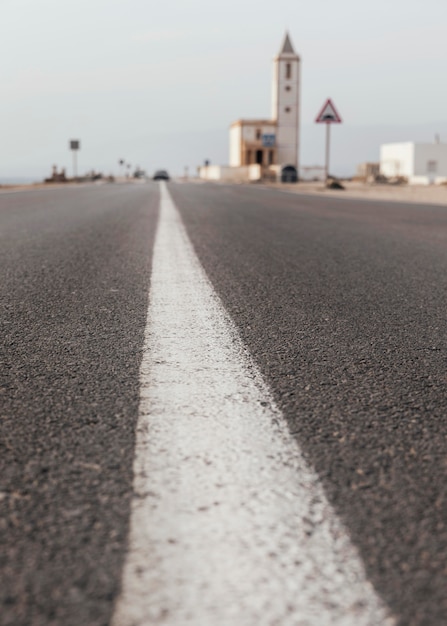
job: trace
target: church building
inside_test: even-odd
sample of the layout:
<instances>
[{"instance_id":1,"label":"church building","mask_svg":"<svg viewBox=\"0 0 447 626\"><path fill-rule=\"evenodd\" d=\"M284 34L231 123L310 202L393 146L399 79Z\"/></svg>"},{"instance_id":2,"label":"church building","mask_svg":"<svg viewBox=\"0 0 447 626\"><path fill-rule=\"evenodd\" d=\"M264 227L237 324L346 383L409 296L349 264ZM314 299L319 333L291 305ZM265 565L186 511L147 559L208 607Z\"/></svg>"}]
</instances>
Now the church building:
<instances>
[{"instance_id":1,"label":"church building","mask_svg":"<svg viewBox=\"0 0 447 626\"><path fill-rule=\"evenodd\" d=\"M274 59L272 89L272 119L239 119L230 126L230 150L229 167L209 166L200 169L200 177L208 179L235 180L253 180L272 179L296 181L298 172L299 131L300 59L293 47L287 32L278 55Z\"/></svg>"}]
</instances>

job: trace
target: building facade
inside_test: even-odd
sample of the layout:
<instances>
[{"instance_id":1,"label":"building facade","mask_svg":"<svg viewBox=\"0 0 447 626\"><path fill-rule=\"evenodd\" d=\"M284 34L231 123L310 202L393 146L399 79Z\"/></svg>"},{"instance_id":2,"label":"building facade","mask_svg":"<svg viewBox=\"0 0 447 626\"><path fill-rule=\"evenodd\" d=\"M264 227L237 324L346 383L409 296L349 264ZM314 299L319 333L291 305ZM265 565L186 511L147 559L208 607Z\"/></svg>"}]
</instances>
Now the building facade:
<instances>
[{"instance_id":1,"label":"building facade","mask_svg":"<svg viewBox=\"0 0 447 626\"><path fill-rule=\"evenodd\" d=\"M230 130L230 166L235 167L257 164L266 167L276 164L277 160L277 155L276 136L277 130L276 123L271 120L238 120L231 125Z\"/></svg>"}]
</instances>

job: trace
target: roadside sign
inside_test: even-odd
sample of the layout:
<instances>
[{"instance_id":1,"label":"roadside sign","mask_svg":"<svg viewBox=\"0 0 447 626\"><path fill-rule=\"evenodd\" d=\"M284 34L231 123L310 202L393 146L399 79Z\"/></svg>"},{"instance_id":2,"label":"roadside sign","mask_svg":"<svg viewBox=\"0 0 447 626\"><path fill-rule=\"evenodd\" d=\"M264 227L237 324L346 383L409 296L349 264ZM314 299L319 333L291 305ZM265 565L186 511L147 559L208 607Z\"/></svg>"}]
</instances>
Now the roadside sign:
<instances>
[{"instance_id":1,"label":"roadside sign","mask_svg":"<svg viewBox=\"0 0 447 626\"><path fill-rule=\"evenodd\" d=\"M73 175L75 181L77 178L77 151L80 150L80 140L70 140L69 142L70 150L72 150L73 154Z\"/></svg>"},{"instance_id":2,"label":"roadside sign","mask_svg":"<svg viewBox=\"0 0 447 626\"><path fill-rule=\"evenodd\" d=\"M315 121L317 123L326 123L326 139L325 162L325 181L327 186L329 175L330 142L330 127L332 123L342 123L342 120L330 98L328 98L317 117Z\"/></svg>"},{"instance_id":3,"label":"roadside sign","mask_svg":"<svg viewBox=\"0 0 447 626\"><path fill-rule=\"evenodd\" d=\"M330 98L328 98L320 112L317 117L315 121L317 123L328 123L326 124L335 123L342 123L342 120Z\"/></svg>"},{"instance_id":4,"label":"roadside sign","mask_svg":"<svg viewBox=\"0 0 447 626\"><path fill-rule=\"evenodd\" d=\"M274 147L275 145L275 134L263 134L262 137L262 143L263 147Z\"/></svg>"}]
</instances>

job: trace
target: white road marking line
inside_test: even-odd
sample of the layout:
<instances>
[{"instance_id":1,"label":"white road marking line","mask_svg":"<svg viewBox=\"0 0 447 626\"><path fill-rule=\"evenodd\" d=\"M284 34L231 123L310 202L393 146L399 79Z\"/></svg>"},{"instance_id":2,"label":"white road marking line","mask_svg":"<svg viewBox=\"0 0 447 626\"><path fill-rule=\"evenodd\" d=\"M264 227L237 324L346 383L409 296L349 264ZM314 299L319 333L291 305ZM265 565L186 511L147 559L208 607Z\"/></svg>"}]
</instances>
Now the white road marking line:
<instances>
[{"instance_id":1,"label":"white road marking line","mask_svg":"<svg viewBox=\"0 0 447 626\"><path fill-rule=\"evenodd\" d=\"M134 473L134 496L128 554L123 574L122 591L115 610L112 626L274 626L374 626L395 624L366 578L361 560L324 494L315 473L306 465L252 358L241 343L236 330L199 263L165 183L161 183L161 212L156 238L144 354L141 370L141 396Z\"/></svg>"}]
</instances>

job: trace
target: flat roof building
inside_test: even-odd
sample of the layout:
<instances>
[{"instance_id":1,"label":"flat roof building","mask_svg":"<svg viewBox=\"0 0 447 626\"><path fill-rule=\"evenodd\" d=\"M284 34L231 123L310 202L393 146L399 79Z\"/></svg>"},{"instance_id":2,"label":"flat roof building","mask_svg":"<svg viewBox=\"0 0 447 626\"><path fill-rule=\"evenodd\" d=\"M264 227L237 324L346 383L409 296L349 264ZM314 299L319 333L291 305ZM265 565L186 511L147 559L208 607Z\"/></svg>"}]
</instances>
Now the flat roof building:
<instances>
[{"instance_id":1,"label":"flat roof building","mask_svg":"<svg viewBox=\"0 0 447 626\"><path fill-rule=\"evenodd\" d=\"M447 181L447 143L423 143L406 142L402 143L392 143L382 145L380 151L380 173L388 178L406 178L410 184L441 184Z\"/></svg>"}]
</instances>

